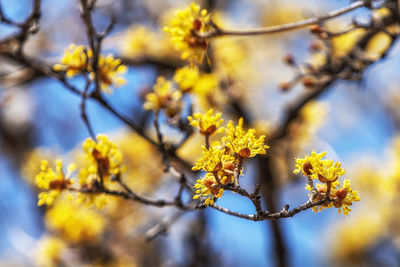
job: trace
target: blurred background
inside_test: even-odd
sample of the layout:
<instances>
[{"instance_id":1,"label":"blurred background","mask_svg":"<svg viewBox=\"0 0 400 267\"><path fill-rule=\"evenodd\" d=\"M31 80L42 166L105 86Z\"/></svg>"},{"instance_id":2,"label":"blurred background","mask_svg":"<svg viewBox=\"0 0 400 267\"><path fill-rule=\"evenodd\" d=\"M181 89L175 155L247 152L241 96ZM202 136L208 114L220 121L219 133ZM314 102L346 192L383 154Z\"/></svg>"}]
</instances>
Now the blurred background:
<instances>
[{"instance_id":1,"label":"blurred background","mask_svg":"<svg viewBox=\"0 0 400 267\"><path fill-rule=\"evenodd\" d=\"M276 242L270 222L253 222L230 216L212 209L184 214L164 234L149 242L144 241L143 235L153 225L174 212L173 208L151 208L117 199L103 210L80 208L63 203L50 208L37 207L37 192L32 182L39 168L41 158L61 158L67 162L76 157L82 143L89 135L80 115L80 98L72 94L54 79L38 76L17 63L0 55L0 226L0 266L277 266ZM360 193L361 201L354 204L349 216L339 215L336 209L326 209L319 213L308 210L278 222L288 266L400 266L400 224L398 191L400 187L400 137L399 45L395 41L387 57L372 64L363 72L360 81L336 81L323 93L303 107L299 119L292 123L289 135L274 152L278 181L277 208L289 203L292 208L306 201L305 178L292 175L295 157L301 157L313 150L327 152L329 158L341 162L352 185ZM324 48L315 49L321 42L306 29L268 36L222 37L211 41L213 71L221 81L228 82L229 94L239 100L252 120L251 126L268 136L284 120L286 108L309 90L300 83L286 91L278 86L298 75L298 68L285 64L284 59L289 53L299 65L306 63L315 67L324 63ZM117 18L117 25L103 43L103 54L111 53L130 67L125 77L127 83L106 97L116 109L129 117L151 121L142 107L144 93L150 91L158 75L171 77L175 68L184 65L161 29L174 9L188 6L190 1L156 0L141 1L129 0L99 1L94 18L99 31L105 28L112 14ZM156 150L129 130L126 126L94 101L88 101L88 113L95 132L108 134L122 150L128 166L129 182L137 190L149 195L173 196L177 189L176 183L158 168L162 162ZM249 28L282 24L320 15L348 5L351 1L333 0L292 1L288 0L211 0L197 3L213 12L217 23L226 28ZM25 48L26 53L51 65L59 61L66 47L72 43L86 45L85 30L79 14L79 1L43 0L40 31L29 39ZM327 23L326 27L333 30L345 29L355 17L362 22L385 13L380 8L373 12L362 8ZM1 0L3 13L17 21L23 21L31 12L32 0ZM221 206L244 213L254 213L253 203L227 191L218 202ZM360 33L355 31L330 40L330 53L337 58L349 51ZM192 162L201 154L200 139L194 134L179 152L182 157ZM254 163L250 161L241 182L251 189L256 181ZM387 40L379 35L370 46L371 57L380 53ZM0 23L0 40L16 32L15 27ZM168 140L177 140L177 131L163 123L162 128ZM85 81L77 76L71 82L82 89ZM196 111L205 110L206 104L199 100L194 105ZM218 100L215 108L221 110L226 99ZM234 112L226 113L226 120L238 118Z\"/></svg>"}]
</instances>

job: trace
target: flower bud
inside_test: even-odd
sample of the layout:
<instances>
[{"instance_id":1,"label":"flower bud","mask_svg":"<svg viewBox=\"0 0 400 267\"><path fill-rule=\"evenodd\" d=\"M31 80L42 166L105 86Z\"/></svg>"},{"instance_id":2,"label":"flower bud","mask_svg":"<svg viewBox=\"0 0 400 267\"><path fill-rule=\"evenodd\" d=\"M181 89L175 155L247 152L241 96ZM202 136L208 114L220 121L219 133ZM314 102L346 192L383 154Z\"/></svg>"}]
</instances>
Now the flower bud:
<instances>
[{"instance_id":1,"label":"flower bud","mask_svg":"<svg viewBox=\"0 0 400 267\"><path fill-rule=\"evenodd\" d=\"M347 193L347 188L341 188L337 190L335 194L337 198L341 201L342 200L346 197Z\"/></svg>"},{"instance_id":2,"label":"flower bud","mask_svg":"<svg viewBox=\"0 0 400 267\"><path fill-rule=\"evenodd\" d=\"M239 152L239 156L243 158L248 158L251 154L251 152L249 148L248 147L241 149Z\"/></svg>"},{"instance_id":3,"label":"flower bud","mask_svg":"<svg viewBox=\"0 0 400 267\"><path fill-rule=\"evenodd\" d=\"M303 172L308 176L312 174L311 171L313 168L311 163L307 161L307 163L306 161L303 165Z\"/></svg>"}]
</instances>

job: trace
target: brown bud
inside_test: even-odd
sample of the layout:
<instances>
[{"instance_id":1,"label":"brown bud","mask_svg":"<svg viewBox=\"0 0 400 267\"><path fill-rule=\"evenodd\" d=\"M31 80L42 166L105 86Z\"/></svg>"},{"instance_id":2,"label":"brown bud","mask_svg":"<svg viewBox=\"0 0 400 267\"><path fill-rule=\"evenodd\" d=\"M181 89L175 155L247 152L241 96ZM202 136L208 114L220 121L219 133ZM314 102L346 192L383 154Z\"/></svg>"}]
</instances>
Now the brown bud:
<instances>
[{"instance_id":1,"label":"brown bud","mask_svg":"<svg viewBox=\"0 0 400 267\"><path fill-rule=\"evenodd\" d=\"M204 185L209 188L214 184L214 181L212 179L208 179L208 178L204 180Z\"/></svg>"},{"instance_id":2,"label":"brown bud","mask_svg":"<svg viewBox=\"0 0 400 267\"><path fill-rule=\"evenodd\" d=\"M292 86L293 85L289 82L283 82L279 84L279 87L281 91L288 91Z\"/></svg>"},{"instance_id":3,"label":"brown bud","mask_svg":"<svg viewBox=\"0 0 400 267\"><path fill-rule=\"evenodd\" d=\"M68 187L71 183L71 181L69 180L53 180L55 181L51 181L49 185L49 188L55 190L60 190L68 188Z\"/></svg>"},{"instance_id":4,"label":"brown bud","mask_svg":"<svg viewBox=\"0 0 400 267\"><path fill-rule=\"evenodd\" d=\"M314 42L310 44L310 48L309 48L311 52L317 52L321 51L323 47L321 43L322 42Z\"/></svg>"},{"instance_id":5,"label":"brown bud","mask_svg":"<svg viewBox=\"0 0 400 267\"><path fill-rule=\"evenodd\" d=\"M311 88L315 86L316 84L316 79L310 76L307 76L303 78L302 81L303 85L308 88Z\"/></svg>"},{"instance_id":6,"label":"brown bud","mask_svg":"<svg viewBox=\"0 0 400 267\"><path fill-rule=\"evenodd\" d=\"M341 188L337 190L335 194L337 198L341 201L342 200L346 197L347 193L347 188Z\"/></svg>"},{"instance_id":7,"label":"brown bud","mask_svg":"<svg viewBox=\"0 0 400 267\"><path fill-rule=\"evenodd\" d=\"M214 167L213 172L217 172L221 170L222 170L222 163L220 162Z\"/></svg>"},{"instance_id":8,"label":"brown bud","mask_svg":"<svg viewBox=\"0 0 400 267\"><path fill-rule=\"evenodd\" d=\"M283 59L284 62L289 65L295 65L295 61L293 55L289 54L288 55L287 53Z\"/></svg>"},{"instance_id":9,"label":"brown bud","mask_svg":"<svg viewBox=\"0 0 400 267\"><path fill-rule=\"evenodd\" d=\"M211 192L214 196L219 194L219 188L216 186L212 187L210 190Z\"/></svg>"},{"instance_id":10,"label":"brown bud","mask_svg":"<svg viewBox=\"0 0 400 267\"><path fill-rule=\"evenodd\" d=\"M102 158L101 154L98 150L94 148L92 152L92 155L96 161L100 160Z\"/></svg>"},{"instance_id":11,"label":"brown bud","mask_svg":"<svg viewBox=\"0 0 400 267\"><path fill-rule=\"evenodd\" d=\"M200 19L196 18L193 22L193 28L195 31L199 31L201 29L202 25L202 23Z\"/></svg>"},{"instance_id":12,"label":"brown bud","mask_svg":"<svg viewBox=\"0 0 400 267\"><path fill-rule=\"evenodd\" d=\"M338 201L334 201L336 202L333 202L333 204L335 208L339 208L342 207L342 202Z\"/></svg>"},{"instance_id":13,"label":"brown bud","mask_svg":"<svg viewBox=\"0 0 400 267\"><path fill-rule=\"evenodd\" d=\"M318 174L318 178L320 182L324 183L328 183L329 181L327 178L320 174Z\"/></svg>"},{"instance_id":14,"label":"brown bud","mask_svg":"<svg viewBox=\"0 0 400 267\"><path fill-rule=\"evenodd\" d=\"M109 160L106 156L105 158L101 158L98 162L100 169L103 175L106 174L108 174L109 168Z\"/></svg>"},{"instance_id":15,"label":"brown bud","mask_svg":"<svg viewBox=\"0 0 400 267\"><path fill-rule=\"evenodd\" d=\"M188 43L190 47L196 47L197 45L197 38L195 36L191 36L188 40Z\"/></svg>"},{"instance_id":16,"label":"brown bud","mask_svg":"<svg viewBox=\"0 0 400 267\"><path fill-rule=\"evenodd\" d=\"M223 170L228 170L233 171L235 167L233 163L234 162L226 162L223 167L225 169Z\"/></svg>"},{"instance_id":17,"label":"brown bud","mask_svg":"<svg viewBox=\"0 0 400 267\"><path fill-rule=\"evenodd\" d=\"M241 149L239 152L239 156L243 158L248 158L251 154L251 152L249 148L248 147Z\"/></svg>"},{"instance_id":18,"label":"brown bud","mask_svg":"<svg viewBox=\"0 0 400 267\"><path fill-rule=\"evenodd\" d=\"M217 128L216 125L215 126L214 124L210 126L206 129L205 134L207 135L211 135L215 132Z\"/></svg>"},{"instance_id":19,"label":"brown bud","mask_svg":"<svg viewBox=\"0 0 400 267\"><path fill-rule=\"evenodd\" d=\"M310 175L311 175L311 171L313 168L311 163L307 161L307 163L306 161L303 165L303 171L307 176Z\"/></svg>"},{"instance_id":20,"label":"brown bud","mask_svg":"<svg viewBox=\"0 0 400 267\"><path fill-rule=\"evenodd\" d=\"M322 33L323 31L322 27L318 25L315 24L315 25L310 26L309 29L313 34L318 34L318 35Z\"/></svg>"}]
</instances>

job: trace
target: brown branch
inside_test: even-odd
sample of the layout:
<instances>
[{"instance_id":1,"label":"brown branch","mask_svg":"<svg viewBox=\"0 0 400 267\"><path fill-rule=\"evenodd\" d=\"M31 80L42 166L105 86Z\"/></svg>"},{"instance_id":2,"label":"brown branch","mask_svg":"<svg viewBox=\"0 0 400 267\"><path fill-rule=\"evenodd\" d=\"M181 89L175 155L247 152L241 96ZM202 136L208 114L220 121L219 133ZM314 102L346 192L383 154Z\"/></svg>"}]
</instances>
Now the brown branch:
<instances>
[{"instance_id":1,"label":"brown branch","mask_svg":"<svg viewBox=\"0 0 400 267\"><path fill-rule=\"evenodd\" d=\"M297 22L263 28L251 29L223 29L218 26L211 20L211 25L214 30L203 34L197 33L198 37L207 38L223 36L231 35L232 36L241 36L258 35L278 33L294 30L308 26L321 23L335 18L342 15L350 12L361 7L370 5L371 0L366 1L358 1L348 6L331 12L325 15L318 17L308 19Z\"/></svg>"}]
</instances>

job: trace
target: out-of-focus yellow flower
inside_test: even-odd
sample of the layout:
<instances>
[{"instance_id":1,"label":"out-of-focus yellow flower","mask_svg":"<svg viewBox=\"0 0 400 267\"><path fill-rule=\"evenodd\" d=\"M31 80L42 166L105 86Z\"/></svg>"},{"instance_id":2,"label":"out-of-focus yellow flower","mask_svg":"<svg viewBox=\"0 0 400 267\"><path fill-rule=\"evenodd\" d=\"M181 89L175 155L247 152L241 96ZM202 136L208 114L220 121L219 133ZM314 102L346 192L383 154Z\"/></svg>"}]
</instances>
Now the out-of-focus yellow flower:
<instances>
[{"instance_id":1,"label":"out-of-focus yellow flower","mask_svg":"<svg viewBox=\"0 0 400 267\"><path fill-rule=\"evenodd\" d=\"M98 134L95 142L91 137L87 139L83 142L82 147L85 154L86 166L80 169L78 176L80 180L81 185L86 185L90 184L95 180L99 181L101 174L104 181L107 181L114 176L121 174L125 169L122 164L123 156L120 150L116 146L113 142L109 141L108 137L102 134Z\"/></svg>"},{"instance_id":2,"label":"out-of-focus yellow flower","mask_svg":"<svg viewBox=\"0 0 400 267\"><path fill-rule=\"evenodd\" d=\"M45 219L46 223L50 229L61 235L67 241L75 243L84 242L93 242L97 240L103 232L106 226L104 218L98 213L92 209L77 204L68 200L60 199L51 209L46 212Z\"/></svg>"},{"instance_id":3,"label":"out-of-focus yellow flower","mask_svg":"<svg viewBox=\"0 0 400 267\"><path fill-rule=\"evenodd\" d=\"M98 65L99 81L100 89L105 92L110 94L112 91L110 87L116 88L126 83L126 80L120 76L127 72L127 66L121 64L121 59L116 59L110 54L106 56L106 57L100 54L99 57ZM95 80L95 73L91 71L90 76L91 80Z\"/></svg>"},{"instance_id":4,"label":"out-of-focus yellow flower","mask_svg":"<svg viewBox=\"0 0 400 267\"><path fill-rule=\"evenodd\" d=\"M194 67L186 66L175 71L174 80L178 85L178 86L182 93L190 92L193 89L197 82L200 76L197 67Z\"/></svg>"},{"instance_id":5,"label":"out-of-focus yellow flower","mask_svg":"<svg viewBox=\"0 0 400 267\"><path fill-rule=\"evenodd\" d=\"M153 45L158 43L157 36L155 32L146 27L142 25L135 25L128 30L125 34L126 37L123 43L122 51L125 56L132 57L140 57L144 55L147 55L152 52Z\"/></svg>"},{"instance_id":6,"label":"out-of-focus yellow flower","mask_svg":"<svg viewBox=\"0 0 400 267\"><path fill-rule=\"evenodd\" d=\"M169 26L164 26L164 31L169 33L171 38L171 42L174 43L176 49L182 52L181 57L183 59L188 59L192 62L201 63L208 47L208 39L200 37L195 33L202 33L206 32L208 27L209 16L206 9L201 10L199 4L191 3L190 7L181 10L177 10L174 18L170 21Z\"/></svg>"},{"instance_id":7,"label":"out-of-focus yellow flower","mask_svg":"<svg viewBox=\"0 0 400 267\"><path fill-rule=\"evenodd\" d=\"M208 206L209 205L213 205L214 203L214 198L220 198L223 194L224 190L219 186L213 174L211 173L207 173L205 177L201 179L197 180L195 185L196 193L193 197L193 199L197 199L201 197L206 197L204 204Z\"/></svg>"},{"instance_id":8,"label":"out-of-focus yellow flower","mask_svg":"<svg viewBox=\"0 0 400 267\"><path fill-rule=\"evenodd\" d=\"M64 55L61 60L61 64L54 65L53 69L57 71L66 71L67 77L72 77L78 74L88 71L89 60L92 56L92 50L87 50L85 46L80 45L79 47L74 44L70 44L70 45L65 51Z\"/></svg>"},{"instance_id":9,"label":"out-of-focus yellow flower","mask_svg":"<svg viewBox=\"0 0 400 267\"><path fill-rule=\"evenodd\" d=\"M224 137L223 136L223 141L233 154L234 153L238 155L243 159L253 157L259 154L266 154L266 149L270 148L264 144L265 135L261 135L258 139L255 135L255 129L250 129L246 131L243 128L243 118L239 118L237 126L234 125L233 121L229 121L226 127L226 133Z\"/></svg>"},{"instance_id":10,"label":"out-of-focus yellow flower","mask_svg":"<svg viewBox=\"0 0 400 267\"><path fill-rule=\"evenodd\" d=\"M332 44L332 51L334 55L334 56L339 57L345 56L351 49L353 49L359 39L366 33L365 29L357 29L347 33L334 37L330 39Z\"/></svg>"},{"instance_id":11,"label":"out-of-focus yellow flower","mask_svg":"<svg viewBox=\"0 0 400 267\"><path fill-rule=\"evenodd\" d=\"M366 57L371 60L376 60L380 59L384 52L388 51L387 50L390 46L392 42L391 38L388 34L383 32L379 32L372 37L368 43L366 49L365 48L366 53Z\"/></svg>"},{"instance_id":12,"label":"out-of-focus yellow flower","mask_svg":"<svg viewBox=\"0 0 400 267\"><path fill-rule=\"evenodd\" d=\"M200 113L194 113L193 116L188 116L188 119L190 123L193 127L195 127L199 128L201 134L204 135L211 136L209 135L214 135L216 133L220 133L224 132L224 128L220 127L223 121L222 117L221 119L222 114L218 112L214 115L212 115L213 111L214 110L210 109L204 114Z\"/></svg>"},{"instance_id":13,"label":"out-of-focus yellow flower","mask_svg":"<svg viewBox=\"0 0 400 267\"><path fill-rule=\"evenodd\" d=\"M65 242L61 239L51 236L46 236L41 238L38 242L38 247L35 256L38 266L43 267L53 267L60 266L62 257L63 250L66 250L66 246Z\"/></svg>"},{"instance_id":14,"label":"out-of-focus yellow flower","mask_svg":"<svg viewBox=\"0 0 400 267\"><path fill-rule=\"evenodd\" d=\"M313 179L319 179L322 183L332 182L336 181L339 177L345 174L345 170L341 168L341 162L334 162L329 159L322 159L326 156L326 152L321 152L323 153L317 154L314 150L311 155L303 158L297 158L296 161L294 173L297 174L301 172L306 176L310 177Z\"/></svg>"},{"instance_id":15,"label":"out-of-focus yellow flower","mask_svg":"<svg viewBox=\"0 0 400 267\"><path fill-rule=\"evenodd\" d=\"M62 161L57 159L56 166L55 170L49 166L49 162L46 160L42 160L40 168L40 172L35 176L35 182L38 188L46 190L46 191L39 193L39 197L38 204L40 206L45 204L49 205L53 204L54 200L60 195L61 190L68 189L71 184L72 184L72 180L68 178L71 174L76 168L75 163L68 166L67 176L64 175Z\"/></svg>"},{"instance_id":16,"label":"out-of-focus yellow flower","mask_svg":"<svg viewBox=\"0 0 400 267\"><path fill-rule=\"evenodd\" d=\"M326 117L329 107L326 103L318 101L311 101L302 108L298 117L295 121L291 123L290 128L290 135L292 139L292 144L295 149L302 150L303 147L310 142L310 138L311 140L318 130L326 121Z\"/></svg>"},{"instance_id":17,"label":"out-of-focus yellow flower","mask_svg":"<svg viewBox=\"0 0 400 267\"><path fill-rule=\"evenodd\" d=\"M180 92L173 90L172 82L167 80L163 77L158 77L157 81L153 88L154 92L146 95L146 101L144 104L144 108L156 112L160 111L161 109L165 109L166 114L171 117L175 116L177 114L181 111L182 107L181 98L182 96Z\"/></svg>"}]
</instances>

